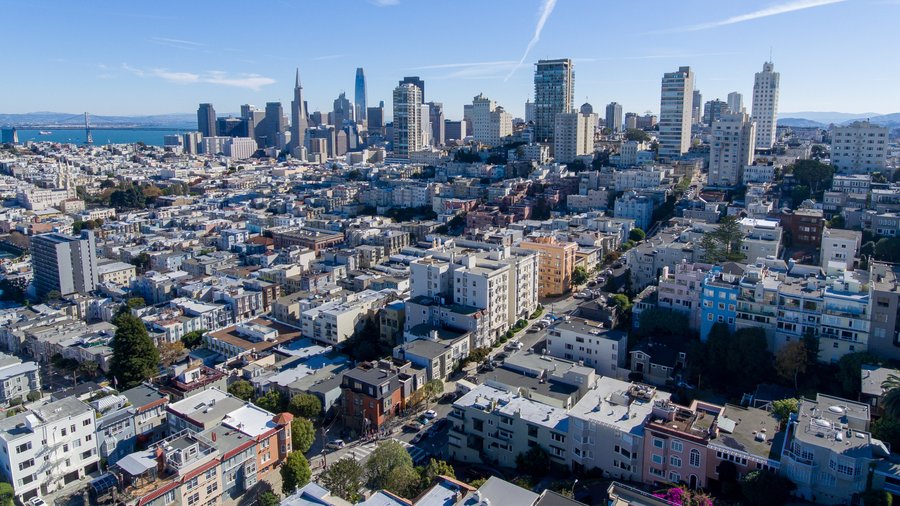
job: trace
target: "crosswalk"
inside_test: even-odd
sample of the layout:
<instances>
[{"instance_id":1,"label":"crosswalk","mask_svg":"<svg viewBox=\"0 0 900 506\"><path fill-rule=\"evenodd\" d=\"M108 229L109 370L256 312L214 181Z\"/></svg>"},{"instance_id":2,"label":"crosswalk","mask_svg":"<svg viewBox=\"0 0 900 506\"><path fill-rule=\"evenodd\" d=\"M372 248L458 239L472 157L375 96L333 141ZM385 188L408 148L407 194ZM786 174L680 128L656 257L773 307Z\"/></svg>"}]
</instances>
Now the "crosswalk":
<instances>
[{"instance_id":1,"label":"crosswalk","mask_svg":"<svg viewBox=\"0 0 900 506\"><path fill-rule=\"evenodd\" d=\"M360 462L365 461L368 457L382 441L370 442L350 449L346 454ZM415 464L419 464L423 462L427 459L428 455L424 450L407 442L392 438L391 440L398 442L403 445L411 456Z\"/></svg>"}]
</instances>

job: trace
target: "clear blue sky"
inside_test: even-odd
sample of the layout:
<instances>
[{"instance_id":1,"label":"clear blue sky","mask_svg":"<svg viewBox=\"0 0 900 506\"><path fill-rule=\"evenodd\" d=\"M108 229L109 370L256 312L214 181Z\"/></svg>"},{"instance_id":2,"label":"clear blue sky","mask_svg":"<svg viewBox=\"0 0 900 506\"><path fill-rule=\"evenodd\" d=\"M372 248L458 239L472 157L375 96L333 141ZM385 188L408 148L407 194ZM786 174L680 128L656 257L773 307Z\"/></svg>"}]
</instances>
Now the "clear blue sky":
<instances>
[{"instance_id":1,"label":"clear blue sky","mask_svg":"<svg viewBox=\"0 0 900 506\"><path fill-rule=\"evenodd\" d=\"M574 58L576 104L589 100L597 110L610 101L619 101L628 112L658 111L660 76L684 64L694 68L704 99L725 98L729 91L742 91L748 110L753 77L773 50L776 69L781 72L781 111L900 112L898 49L900 45L900 0L774 0L765 2L709 0L618 2L603 0L417 0L101 1L82 2L0 0L4 21L4 53L0 91L0 113L48 111L101 114L154 114L196 111L198 102L212 102L219 113L238 111L241 103L290 102L295 67L299 66L310 110L330 110L339 92L346 91L351 100L356 66L366 68L369 104L384 100L390 109L391 90L404 75L420 75L426 82L426 100L443 101L448 118L460 118L463 106L481 91L517 116L523 115L525 99L531 97L533 64L538 58ZM530 44L523 66L516 66ZM540 37L533 37L543 19Z\"/></svg>"}]
</instances>

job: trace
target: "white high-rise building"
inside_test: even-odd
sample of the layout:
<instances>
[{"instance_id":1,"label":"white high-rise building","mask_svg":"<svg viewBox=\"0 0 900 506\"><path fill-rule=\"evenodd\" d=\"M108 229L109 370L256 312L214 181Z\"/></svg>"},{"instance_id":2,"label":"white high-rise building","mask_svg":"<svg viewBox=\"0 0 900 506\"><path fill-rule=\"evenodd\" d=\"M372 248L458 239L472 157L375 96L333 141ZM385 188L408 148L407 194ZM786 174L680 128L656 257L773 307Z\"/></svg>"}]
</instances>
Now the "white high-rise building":
<instances>
[{"instance_id":1,"label":"white high-rise building","mask_svg":"<svg viewBox=\"0 0 900 506\"><path fill-rule=\"evenodd\" d=\"M831 163L837 172L842 174L867 173L885 170L888 142L888 127L874 125L867 121L858 121L846 126L837 126L832 129L832 144Z\"/></svg>"},{"instance_id":2,"label":"white high-rise building","mask_svg":"<svg viewBox=\"0 0 900 506\"><path fill-rule=\"evenodd\" d=\"M735 186L741 183L742 168L752 163L754 154L756 134L756 126L744 112L734 114L726 114L712 124L712 136L710 146L708 183L712 186Z\"/></svg>"},{"instance_id":3,"label":"white high-rise building","mask_svg":"<svg viewBox=\"0 0 900 506\"><path fill-rule=\"evenodd\" d=\"M594 145L594 137L598 120L597 115L593 113L573 112L557 114L556 118L554 140L554 157L558 162L569 163L581 156L593 153Z\"/></svg>"},{"instance_id":4,"label":"white high-rise building","mask_svg":"<svg viewBox=\"0 0 900 506\"><path fill-rule=\"evenodd\" d=\"M730 92L727 96L727 102L730 113L744 113L743 98L742 94L738 92Z\"/></svg>"},{"instance_id":5,"label":"white high-rise building","mask_svg":"<svg viewBox=\"0 0 900 506\"><path fill-rule=\"evenodd\" d=\"M492 146L501 146L503 138L512 135L512 116L490 99L481 94L473 98L472 109L473 136L477 142Z\"/></svg>"},{"instance_id":6,"label":"white high-rise building","mask_svg":"<svg viewBox=\"0 0 900 506\"><path fill-rule=\"evenodd\" d=\"M690 146L693 97L694 74L689 66L682 66L675 72L665 73L662 80L661 95L661 104L659 124L659 148L658 153L661 158L676 158L687 152Z\"/></svg>"},{"instance_id":7,"label":"white high-rise building","mask_svg":"<svg viewBox=\"0 0 900 506\"><path fill-rule=\"evenodd\" d=\"M404 83L395 88L393 94L393 152L396 157L408 158L409 154L422 149L422 124L421 89L414 84Z\"/></svg>"},{"instance_id":8,"label":"white high-rise building","mask_svg":"<svg viewBox=\"0 0 900 506\"><path fill-rule=\"evenodd\" d=\"M756 149L771 149L775 141L778 103L780 74L774 71L774 63L765 61L762 71L755 74L752 105L752 119L756 124Z\"/></svg>"}]
</instances>

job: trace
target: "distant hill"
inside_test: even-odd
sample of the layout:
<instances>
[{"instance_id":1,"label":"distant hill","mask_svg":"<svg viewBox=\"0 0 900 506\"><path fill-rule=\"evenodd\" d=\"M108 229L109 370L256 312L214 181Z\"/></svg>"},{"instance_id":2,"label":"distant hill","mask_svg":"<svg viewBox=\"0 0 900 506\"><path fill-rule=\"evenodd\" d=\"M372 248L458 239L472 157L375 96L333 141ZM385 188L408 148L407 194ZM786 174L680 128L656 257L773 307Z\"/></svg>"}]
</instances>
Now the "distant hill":
<instances>
[{"instance_id":1,"label":"distant hill","mask_svg":"<svg viewBox=\"0 0 900 506\"><path fill-rule=\"evenodd\" d=\"M779 112L779 118L799 118L821 123L827 125L832 123L839 124L855 120L870 118L881 116L881 114L872 112L860 113L824 112L804 111L806 112Z\"/></svg>"},{"instance_id":2,"label":"distant hill","mask_svg":"<svg viewBox=\"0 0 900 506\"><path fill-rule=\"evenodd\" d=\"M778 126L813 128L823 128L828 126L826 124L803 118L789 117L783 118L779 117L777 121Z\"/></svg>"},{"instance_id":3,"label":"distant hill","mask_svg":"<svg viewBox=\"0 0 900 506\"><path fill-rule=\"evenodd\" d=\"M798 112L796 113L779 113L779 117L777 122L779 126L802 127L811 127L826 128L831 124L844 125L861 120L869 120L871 123L884 126L891 128L900 128L900 113L883 114L871 113L861 113L815 112Z\"/></svg>"},{"instance_id":4,"label":"distant hill","mask_svg":"<svg viewBox=\"0 0 900 506\"><path fill-rule=\"evenodd\" d=\"M168 114L141 116L90 116L91 126L96 128L109 127L139 127L188 129L197 128L196 114L174 113ZM51 112L33 112L21 114L0 114L0 125L6 126L47 128L48 127L75 127L83 125L84 119L82 114Z\"/></svg>"}]
</instances>

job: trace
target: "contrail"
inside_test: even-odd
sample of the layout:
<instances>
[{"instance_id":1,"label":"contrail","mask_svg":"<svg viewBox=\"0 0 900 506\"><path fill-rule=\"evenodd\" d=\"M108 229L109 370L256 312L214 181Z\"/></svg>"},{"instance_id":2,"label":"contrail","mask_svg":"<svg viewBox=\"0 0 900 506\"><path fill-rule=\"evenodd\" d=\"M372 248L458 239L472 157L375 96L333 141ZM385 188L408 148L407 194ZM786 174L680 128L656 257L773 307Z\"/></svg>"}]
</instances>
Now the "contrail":
<instances>
[{"instance_id":1,"label":"contrail","mask_svg":"<svg viewBox=\"0 0 900 506\"><path fill-rule=\"evenodd\" d=\"M556 0L543 0L540 12L540 16L536 25L534 34L527 46L524 53L516 66L509 73L503 81L507 81L518 69L524 62L530 52L540 39L540 35L547 20L555 7Z\"/></svg>"},{"instance_id":2,"label":"contrail","mask_svg":"<svg viewBox=\"0 0 900 506\"><path fill-rule=\"evenodd\" d=\"M720 27L782 14L843 2L846 0L794 0L781 4L772 6L748 13L734 16L724 19L712 22L704 23L661 31L655 33L672 33L697 31Z\"/></svg>"}]
</instances>

